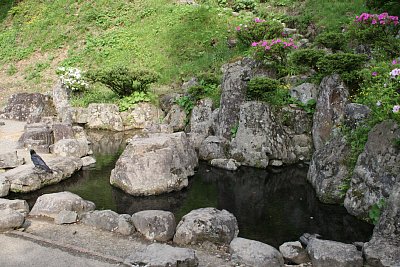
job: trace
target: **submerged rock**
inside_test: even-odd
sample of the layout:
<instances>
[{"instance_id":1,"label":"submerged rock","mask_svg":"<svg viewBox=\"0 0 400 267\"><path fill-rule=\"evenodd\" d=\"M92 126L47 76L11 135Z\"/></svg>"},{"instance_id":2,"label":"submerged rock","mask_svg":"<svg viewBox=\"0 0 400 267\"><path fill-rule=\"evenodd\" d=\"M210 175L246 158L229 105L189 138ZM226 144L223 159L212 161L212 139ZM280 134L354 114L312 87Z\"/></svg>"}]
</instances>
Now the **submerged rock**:
<instances>
[{"instance_id":1,"label":"submerged rock","mask_svg":"<svg viewBox=\"0 0 400 267\"><path fill-rule=\"evenodd\" d=\"M197 155L184 132L169 134L152 134L147 137L141 137L133 138L116 163L115 168L111 171L110 183L115 186L132 195L156 195L168 192L180 190L188 185L188 176L194 175L194 169L198 164Z\"/></svg>"},{"instance_id":2,"label":"submerged rock","mask_svg":"<svg viewBox=\"0 0 400 267\"><path fill-rule=\"evenodd\" d=\"M246 264L250 266L265 267L277 267L284 266L284 260L280 252L276 249L269 245L257 241L236 237L238 238L234 238L230 244L230 248L232 255L232 260L237 262Z\"/></svg>"},{"instance_id":3,"label":"submerged rock","mask_svg":"<svg viewBox=\"0 0 400 267\"><path fill-rule=\"evenodd\" d=\"M225 210L220 211L214 208L203 208L199 209L193 210L182 218L177 227L173 241L178 244L183 245L195 243L202 243L208 241L214 243L223 243L227 244L231 242L233 238L237 237L239 231L237 221L234 215Z\"/></svg>"},{"instance_id":4,"label":"submerged rock","mask_svg":"<svg viewBox=\"0 0 400 267\"><path fill-rule=\"evenodd\" d=\"M56 218L61 211L74 211L80 214L84 212L90 211L95 209L95 205L93 202L89 201L83 199L79 196L70 192L65 191L63 192L47 194L40 196L35 203L30 213L31 216L45 216L53 218Z\"/></svg>"}]
</instances>

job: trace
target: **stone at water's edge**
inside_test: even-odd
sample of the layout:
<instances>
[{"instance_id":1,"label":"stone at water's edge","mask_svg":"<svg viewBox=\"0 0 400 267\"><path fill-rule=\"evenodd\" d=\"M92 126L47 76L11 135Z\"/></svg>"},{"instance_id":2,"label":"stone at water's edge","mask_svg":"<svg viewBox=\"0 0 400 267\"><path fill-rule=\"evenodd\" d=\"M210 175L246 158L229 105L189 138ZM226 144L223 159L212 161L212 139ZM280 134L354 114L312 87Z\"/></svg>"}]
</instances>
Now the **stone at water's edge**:
<instances>
[{"instance_id":1,"label":"stone at water's edge","mask_svg":"<svg viewBox=\"0 0 400 267\"><path fill-rule=\"evenodd\" d=\"M175 218L172 212L160 210L144 210L136 213L132 215L132 221L138 232L140 232L145 238L149 240L164 241L168 241L172 239L175 233L176 223Z\"/></svg>"},{"instance_id":2,"label":"stone at water's edge","mask_svg":"<svg viewBox=\"0 0 400 267\"><path fill-rule=\"evenodd\" d=\"M228 244L237 236L239 231L237 221L234 215L225 210L218 210L214 208L203 208L199 209L193 210L182 218L177 227L173 241L178 244L183 245L194 243L200 243L207 242Z\"/></svg>"},{"instance_id":3,"label":"stone at water's edge","mask_svg":"<svg viewBox=\"0 0 400 267\"><path fill-rule=\"evenodd\" d=\"M135 251L129 256L125 259L124 263L130 266L165 267L195 267L199 265L198 259L194 250L186 248L182 248L174 247L164 244L155 243L148 246L144 249L140 251Z\"/></svg>"},{"instance_id":4,"label":"stone at water's edge","mask_svg":"<svg viewBox=\"0 0 400 267\"><path fill-rule=\"evenodd\" d=\"M148 123L154 123L156 124L160 122L164 116L164 112L161 109L154 105L146 102L142 102L135 105L134 107L127 111L120 112L124 127L124 130L139 129L144 129Z\"/></svg>"},{"instance_id":5,"label":"stone at water's edge","mask_svg":"<svg viewBox=\"0 0 400 267\"><path fill-rule=\"evenodd\" d=\"M89 148L88 144L86 140L68 139L63 139L56 142L53 147L53 153L60 156L65 157L76 157L80 158L85 156L89 153Z\"/></svg>"},{"instance_id":6,"label":"stone at water's edge","mask_svg":"<svg viewBox=\"0 0 400 267\"><path fill-rule=\"evenodd\" d=\"M282 255L286 262L294 263L299 264L310 262L310 259L306 250L304 249L299 241L294 241L296 242L286 242L279 247L279 251L283 254Z\"/></svg>"},{"instance_id":7,"label":"stone at water's edge","mask_svg":"<svg viewBox=\"0 0 400 267\"><path fill-rule=\"evenodd\" d=\"M327 142L338 127L343 124L346 104L348 103L349 91L341 79L339 75L335 74L324 78L321 83L319 89L319 94L313 120L312 136L313 136L314 147L317 151Z\"/></svg>"},{"instance_id":8,"label":"stone at water's edge","mask_svg":"<svg viewBox=\"0 0 400 267\"><path fill-rule=\"evenodd\" d=\"M125 235L129 235L133 233L135 229L130 220L130 216L126 214L119 214L113 211L109 210L97 210L86 212L80 215L80 221L84 224L92 226L96 228L108 231L116 232Z\"/></svg>"},{"instance_id":9,"label":"stone at water's edge","mask_svg":"<svg viewBox=\"0 0 400 267\"><path fill-rule=\"evenodd\" d=\"M228 142L225 138L216 136L209 136L203 140L199 148L199 159L203 160L207 160L207 161L218 158L226 158L226 153L228 149Z\"/></svg>"},{"instance_id":10,"label":"stone at water's edge","mask_svg":"<svg viewBox=\"0 0 400 267\"><path fill-rule=\"evenodd\" d=\"M115 168L111 171L110 183L115 186L132 195L155 195L180 190L188 185L188 176L194 175L194 168L198 166L198 161L196 153L184 132L169 134L151 134L147 137L139 137L133 138L116 163Z\"/></svg>"},{"instance_id":11,"label":"stone at water's edge","mask_svg":"<svg viewBox=\"0 0 400 267\"><path fill-rule=\"evenodd\" d=\"M394 187L381 216L378 223L374 229L372 239L364 245L364 255L369 266L400 266L400 183L397 183Z\"/></svg>"},{"instance_id":12,"label":"stone at water's edge","mask_svg":"<svg viewBox=\"0 0 400 267\"><path fill-rule=\"evenodd\" d=\"M124 129L123 122L119 112L118 106L111 104L89 104L88 109L88 120L87 127L93 129L97 129L117 131L123 131Z\"/></svg>"},{"instance_id":13,"label":"stone at water's edge","mask_svg":"<svg viewBox=\"0 0 400 267\"><path fill-rule=\"evenodd\" d=\"M368 136L368 140L363 151L360 155L356 164L351 182L350 190L347 192L344 204L348 212L353 215L363 218L368 218L368 214L371 207L382 199L387 199L391 193L395 184L400 183L400 156L399 149L394 145L395 141L400 139L400 128L398 124L389 120L376 125L370 132Z\"/></svg>"},{"instance_id":14,"label":"stone at water's edge","mask_svg":"<svg viewBox=\"0 0 400 267\"><path fill-rule=\"evenodd\" d=\"M70 157L59 157L54 159L47 162L48 166L53 170L53 173L48 173L37 169L32 166L34 165L22 165L18 167L1 174L0 175L0 181L3 177L10 181L10 191L18 193L24 192L29 192L37 190L47 185L54 184L59 182L71 176L71 175L82 167L82 161L80 158Z\"/></svg>"},{"instance_id":15,"label":"stone at water's edge","mask_svg":"<svg viewBox=\"0 0 400 267\"><path fill-rule=\"evenodd\" d=\"M342 243L334 241L328 240L322 240L314 238L310 240L310 241L307 247L307 251L310 256L313 267L333 267L331 266L340 267L363 267L363 259L361 251L358 251L354 245Z\"/></svg>"},{"instance_id":16,"label":"stone at water's edge","mask_svg":"<svg viewBox=\"0 0 400 267\"><path fill-rule=\"evenodd\" d=\"M338 204L343 203L344 198L344 194L341 190L341 187L345 182L349 175L349 171L345 161L350 153L350 148L343 136L336 136L318 150L314 152L307 176L307 180L311 183L315 190L318 198L321 202L326 203Z\"/></svg>"},{"instance_id":17,"label":"stone at water's edge","mask_svg":"<svg viewBox=\"0 0 400 267\"><path fill-rule=\"evenodd\" d=\"M269 245L257 241L241 238L234 238L230 244L230 248L232 255L232 259L233 261L246 264L250 266L265 267L279 267L284 266L284 260L280 252L276 249Z\"/></svg>"},{"instance_id":18,"label":"stone at water's edge","mask_svg":"<svg viewBox=\"0 0 400 267\"><path fill-rule=\"evenodd\" d=\"M91 211L95 209L95 205L93 202L89 201L83 199L79 196L70 192L65 191L63 192L47 194L40 196L35 203L29 215L34 216L45 216L53 218L56 218L61 211L75 211L79 214L84 212Z\"/></svg>"}]
</instances>

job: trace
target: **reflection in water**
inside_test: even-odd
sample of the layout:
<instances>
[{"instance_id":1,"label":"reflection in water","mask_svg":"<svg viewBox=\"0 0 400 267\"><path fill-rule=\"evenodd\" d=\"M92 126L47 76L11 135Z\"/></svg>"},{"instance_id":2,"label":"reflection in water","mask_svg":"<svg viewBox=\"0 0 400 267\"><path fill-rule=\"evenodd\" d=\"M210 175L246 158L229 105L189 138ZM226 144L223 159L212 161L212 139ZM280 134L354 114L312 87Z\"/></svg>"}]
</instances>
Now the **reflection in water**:
<instances>
[{"instance_id":1,"label":"reflection in water","mask_svg":"<svg viewBox=\"0 0 400 267\"><path fill-rule=\"evenodd\" d=\"M276 247L284 242L296 240L304 233L318 233L324 238L349 243L355 241L368 241L372 231L372 226L360 221L348 214L342 206L328 205L320 203L317 199L313 189L306 181L307 167L289 167L278 170L265 170L243 167L238 172L231 172L213 168L201 162L197 173L190 179L189 187L181 191L158 196L144 197L133 197L114 187L109 184L110 173L125 143L124 136L104 135L92 132L89 136L93 144L93 149L97 162L94 167L80 171L70 178L56 185L46 187L38 191L27 194L11 194L10 198L26 199L31 207L39 196L46 193L65 191L70 191L79 195L83 198L94 202L97 209L110 209L120 213L132 214L138 211L152 209L168 210L174 213L178 220L193 209L204 207L215 207L219 209L226 209L235 215L239 224L239 236L264 242Z\"/></svg>"}]
</instances>

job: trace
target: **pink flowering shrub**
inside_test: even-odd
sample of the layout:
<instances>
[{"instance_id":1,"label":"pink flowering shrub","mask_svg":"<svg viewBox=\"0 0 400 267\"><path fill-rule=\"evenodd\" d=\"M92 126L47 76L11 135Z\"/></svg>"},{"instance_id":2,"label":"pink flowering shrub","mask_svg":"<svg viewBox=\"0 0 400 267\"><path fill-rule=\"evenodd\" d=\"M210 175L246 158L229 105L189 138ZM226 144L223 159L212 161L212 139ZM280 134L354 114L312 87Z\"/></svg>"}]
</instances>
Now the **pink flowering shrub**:
<instances>
[{"instance_id":1,"label":"pink flowering shrub","mask_svg":"<svg viewBox=\"0 0 400 267\"><path fill-rule=\"evenodd\" d=\"M266 39L271 39L280 36L283 30L283 25L279 21L271 20L267 21L263 19L257 17L252 20L246 24L241 24L235 27L236 32L236 36L238 40L243 46L248 47L252 42L261 40Z\"/></svg>"},{"instance_id":2,"label":"pink flowering shrub","mask_svg":"<svg viewBox=\"0 0 400 267\"><path fill-rule=\"evenodd\" d=\"M356 16L355 22L362 24L371 25L375 25L380 26L378 25L384 26L382 25L386 26L384 27L392 25L396 26L399 24L399 20L398 16L390 16L388 13L384 12L386 13L376 14L363 13L359 16Z\"/></svg>"},{"instance_id":3,"label":"pink flowering shrub","mask_svg":"<svg viewBox=\"0 0 400 267\"><path fill-rule=\"evenodd\" d=\"M283 39L277 38L278 39L266 40L262 40L258 42L252 42L251 46L256 48L255 53L255 57L260 60L264 60L271 61L285 65L286 65L287 61L287 55L289 51L299 48L294 43L292 38L287 39Z\"/></svg>"}]
</instances>

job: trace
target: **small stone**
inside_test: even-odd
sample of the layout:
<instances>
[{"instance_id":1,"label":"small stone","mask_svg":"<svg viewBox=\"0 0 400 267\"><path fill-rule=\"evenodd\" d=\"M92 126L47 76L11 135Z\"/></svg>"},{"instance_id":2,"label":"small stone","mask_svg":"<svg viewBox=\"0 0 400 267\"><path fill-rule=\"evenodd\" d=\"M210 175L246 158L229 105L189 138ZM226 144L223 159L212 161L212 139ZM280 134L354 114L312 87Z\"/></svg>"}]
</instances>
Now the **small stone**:
<instances>
[{"instance_id":1,"label":"small stone","mask_svg":"<svg viewBox=\"0 0 400 267\"><path fill-rule=\"evenodd\" d=\"M19 212L9 208L5 208L7 209L0 210L0 231L4 231L19 228L21 227L25 220L25 216Z\"/></svg>"},{"instance_id":2,"label":"small stone","mask_svg":"<svg viewBox=\"0 0 400 267\"><path fill-rule=\"evenodd\" d=\"M57 224L68 224L75 223L77 220L78 214L74 211L69 211L63 210L62 212L61 210L55 218L54 222Z\"/></svg>"},{"instance_id":3,"label":"small stone","mask_svg":"<svg viewBox=\"0 0 400 267\"><path fill-rule=\"evenodd\" d=\"M291 263L301 264L303 263L310 262L310 259L308 255L306 250L304 249L299 241L294 241L296 242L286 242L279 247L279 250L282 254L286 262Z\"/></svg>"},{"instance_id":4,"label":"small stone","mask_svg":"<svg viewBox=\"0 0 400 267\"><path fill-rule=\"evenodd\" d=\"M96 163L96 159L90 156L84 156L86 157L81 158L82 160L83 165L82 163L82 165L83 167L91 165Z\"/></svg>"}]
</instances>

